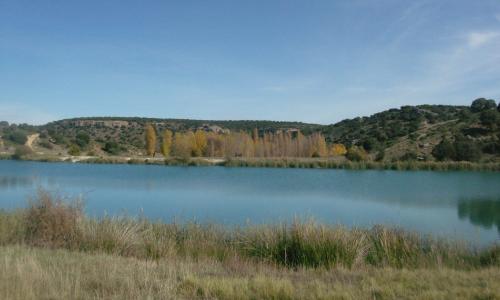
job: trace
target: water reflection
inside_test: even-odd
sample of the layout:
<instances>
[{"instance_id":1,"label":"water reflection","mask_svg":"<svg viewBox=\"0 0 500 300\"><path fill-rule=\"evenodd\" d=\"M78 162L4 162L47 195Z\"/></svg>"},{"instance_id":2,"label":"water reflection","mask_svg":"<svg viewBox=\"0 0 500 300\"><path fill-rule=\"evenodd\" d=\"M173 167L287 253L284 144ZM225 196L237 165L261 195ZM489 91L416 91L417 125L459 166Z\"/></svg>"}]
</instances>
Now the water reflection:
<instances>
[{"instance_id":1,"label":"water reflection","mask_svg":"<svg viewBox=\"0 0 500 300\"><path fill-rule=\"evenodd\" d=\"M499 234L500 234L500 198L492 199L482 198L478 199L464 200L458 203L458 215L460 219L468 219L472 224L483 227L483 228L490 229L495 225Z\"/></svg>"},{"instance_id":2,"label":"water reflection","mask_svg":"<svg viewBox=\"0 0 500 300\"><path fill-rule=\"evenodd\" d=\"M0 176L0 189L12 189L22 187L22 188L34 186L35 185L36 179L32 177L26 177L6 176Z\"/></svg>"},{"instance_id":3,"label":"water reflection","mask_svg":"<svg viewBox=\"0 0 500 300\"><path fill-rule=\"evenodd\" d=\"M280 222L290 220L297 216L310 216L321 222L366 227L376 224L395 225L425 233L430 233L484 244L499 241L500 223L500 173L488 172L409 172L287 169L225 168L220 167L190 168L131 165L97 165L0 161L0 209L10 209L24 206L27 198L35 194L37 186L69 196L84 196L86 213L90 216L101 216L105 212L115 216L127 212L134 215L140 212L147 218L169 221L174 218L232 224Z\"/></svg>"}]
</instances>

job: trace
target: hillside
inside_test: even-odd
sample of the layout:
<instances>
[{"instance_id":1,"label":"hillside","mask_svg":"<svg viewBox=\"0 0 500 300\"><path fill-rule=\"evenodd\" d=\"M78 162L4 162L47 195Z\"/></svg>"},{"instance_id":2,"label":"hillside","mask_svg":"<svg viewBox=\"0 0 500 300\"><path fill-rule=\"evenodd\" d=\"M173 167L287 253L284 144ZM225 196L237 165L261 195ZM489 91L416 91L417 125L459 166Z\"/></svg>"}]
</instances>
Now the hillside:
<instances>
[{"instance_id":1,"label":"hillside","mask_svg":"<svg viewBox=\"0 0 500 300\"><path fill-rule=\"evenodd\" d=\"M352 160L365 159L383 161L424 160L498 161L500 156L500 109L494 101L480 98L474 101L471 106L430 105L406 106L377 113L371 116L344 120L335 124L327 125L310 124L297 122L255 121L232 121L114 117L75 118L55 121L42 126L18 125L0 121L0 154L7 155L18 151L20 155L34 150L37 154L102 156L111 155L140 156L145 154L145 124L152 124L158 136L157 147L159 153L162 133L168 129L175 133L202 131L209 136L212 148L216 146L226 148L230 146L239 150L228 154L238 156L283 156L298 155L303 157L337 155L332 149L333 144L343 144L348 150L347 157ZM228 152L210 152L206 149L196 154L204 156L225 156ZM289 147L301 147L298 140L302 140L302 133L307 139L300 143L313 150L291 151ZM262 155L257 155L257 143L260 139L262 143ZM241 148L240 143L253 148L250 152ZM274 148L286 148L282 152Z\"/></svg>"},{"instance_id":2,"label":"hillside","mask_svg":"<svg viewBox=\"0 0 500 300\"><path fill-rule=\"evenodd\" d=\"M323 127L322 131L330 142L341 143L348 146L359 145L371 154L373 159L384 160L410 160L414 159L425 160L437 159L442 160L462 160L497 159L500 152L500 106L497 107L494 101L480 98L474 101L471 106L425 105L415 106L404 106L399 109L392 109L366 117L345 120L335 124ZM450 153L437 153L436 147L443 142L451 145Z\"/></svg>"}]
</instances>

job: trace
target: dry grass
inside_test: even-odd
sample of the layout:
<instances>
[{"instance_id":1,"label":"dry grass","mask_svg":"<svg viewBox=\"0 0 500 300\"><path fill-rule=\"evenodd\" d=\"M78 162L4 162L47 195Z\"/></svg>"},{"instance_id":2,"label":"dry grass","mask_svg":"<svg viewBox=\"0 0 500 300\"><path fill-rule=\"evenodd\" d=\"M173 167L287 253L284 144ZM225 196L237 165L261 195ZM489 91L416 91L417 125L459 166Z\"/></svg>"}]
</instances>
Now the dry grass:
<instances>
[{"instance_id":1,"label":"dry grass","mask_svg":"<svg viewBox=\"0 0 500 300\"><path fill-rule=\"evenodd\" d=\"M500 295L500 268L488 268L470 271L460 271L448 269L420 269L414 270L370 267L350 270L342 268L326 270L300 268L296 270L263 264L246 263L238 260L222 262L211 259L200 260L164 258L158 261L151 261L104 254L87 254L79 252L33 248L22 246L5 246L0 248L0 299L7 299L498 299Z\"/></svg>"}]
</instances>

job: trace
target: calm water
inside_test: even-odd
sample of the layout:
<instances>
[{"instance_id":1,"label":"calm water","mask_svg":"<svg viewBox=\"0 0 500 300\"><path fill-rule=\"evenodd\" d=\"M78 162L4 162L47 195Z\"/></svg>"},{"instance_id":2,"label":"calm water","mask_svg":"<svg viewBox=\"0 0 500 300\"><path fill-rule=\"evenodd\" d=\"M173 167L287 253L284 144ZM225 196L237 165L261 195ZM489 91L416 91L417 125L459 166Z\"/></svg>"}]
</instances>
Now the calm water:
<instances>
[{"instance_id":1,"label":"calm water","mask_svg":"<svg viewBox=\"0 0 500 300\"><path fill-rule=\"evenodd\" d=\"M98 165L0 161L0 208L7 209L24 206L28 196L33 195L39 186L70 196L84 196L87 213L92 216L113 215L144 215L150 218L168 221L172 219L206 221L228 224L237 224L287 221L296 217L313 217L319 221L350 226L370 226L374 224L396 225L426 233L472 241L477 244L485 244L500 241L500 173L474 172L416 172L284 169L204 167L175 167L132 165Z\"/></svg>"}]
</instances>

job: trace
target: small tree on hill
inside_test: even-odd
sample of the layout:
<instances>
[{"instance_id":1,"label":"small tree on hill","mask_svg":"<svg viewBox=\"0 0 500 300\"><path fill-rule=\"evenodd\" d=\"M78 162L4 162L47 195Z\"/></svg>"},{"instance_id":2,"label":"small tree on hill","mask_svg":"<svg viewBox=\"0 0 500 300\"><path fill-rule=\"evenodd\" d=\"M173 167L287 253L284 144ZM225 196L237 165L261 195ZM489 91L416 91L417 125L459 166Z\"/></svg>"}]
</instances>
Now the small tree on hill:
<instances>
[{"instance_id":1,"label":"small tree on hill","mask_svg":"<svg viewBox=\"0 0 500 300\"><path fill-rule=\"evenodd\" d=\"M480 118L481 124L487 127L492 130L495 130L497 126L500 122L500 113L495 110L487 110L482 112L481 111Z\"/></svg>"},{"instance_id":2,"label":"small tree on hill","mask_svg":"<svg viewBox=\"0 0 500 300\"><path fill-rule=\"evenodd\" d=\"M443 139L438 145L436 145L432 151L432 155L439 161L449 160L453 160L454 159L456 155L454 145L448 140L447 139Z\"/></svg>"},{"instance_id":3,"label":"small tree on hill","mask_svg":"<svg viewBox=\"0 0 500 300\"><path fill-rule=\"evenodd\" d=\"M471 107L471 111L475 113L496 108L496 104L494 100L482 98L480 98L473 101Z\"/></svg>"}]
</instances>

